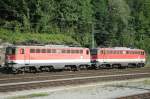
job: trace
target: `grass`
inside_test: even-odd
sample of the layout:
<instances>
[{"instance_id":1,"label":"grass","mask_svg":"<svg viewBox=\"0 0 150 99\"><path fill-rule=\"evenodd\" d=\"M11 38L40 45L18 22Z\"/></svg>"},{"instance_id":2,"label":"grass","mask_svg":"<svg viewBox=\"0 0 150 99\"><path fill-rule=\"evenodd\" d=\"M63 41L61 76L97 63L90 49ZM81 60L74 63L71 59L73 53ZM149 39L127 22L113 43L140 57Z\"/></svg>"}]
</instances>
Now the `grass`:
<instances>
[{"instance_id":1,"label":"grass","mask_svg":"<svg viewBox=\"0 0 150 99\"><path fill-rule=\"evenodd\" d=\"M19 96L8 98L9 99L27 99L39 97L44 97L50 95L47 93L39 93L37 94L33 94L21 96Z\"/></svg>"},{"instance_id":2,"label":"grass","mask_svg":"<svg viewBox=\"0 0 150 99\"><path fill-rule=\"evenodd\" d=\"M148 80L144 80L143 83L147 85L150 85L150 79L146 79Z\"/></svg>"},{"instance_id":3,"label":"grass","mask_svg":"<svg viewBox=\"0 0 150 99\"><path fill-rule=\"evenodd\" d=\"M51 44L63 44L76 45L80 45L79 43L70 36L65 34L62 34L58 33L60 34L48 33L28 33L16 32L8 30L2 29L0 29L0 40L2 40L2 42L7 42L17 44L22 42L35 41L36 41L42 44L48 43Z\"/></svg>"}]
</instances>

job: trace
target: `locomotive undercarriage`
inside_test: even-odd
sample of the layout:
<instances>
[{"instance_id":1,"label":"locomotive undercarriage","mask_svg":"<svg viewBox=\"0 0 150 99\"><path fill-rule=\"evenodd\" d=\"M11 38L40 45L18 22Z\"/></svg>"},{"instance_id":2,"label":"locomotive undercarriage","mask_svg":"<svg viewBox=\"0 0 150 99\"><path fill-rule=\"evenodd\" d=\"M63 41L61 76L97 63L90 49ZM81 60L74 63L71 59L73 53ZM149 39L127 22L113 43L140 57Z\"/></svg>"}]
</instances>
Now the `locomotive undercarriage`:
<instances>
[{"instance_id":1,"label":"locomotive undercarriage","mask_svg":"<svg viewBox=\"0 0 150 99\"><path fill-rule=\"evenodd\" d=\"M126 62L118 63L114 63L102 62L104 63L100 62L97 61L90 64L91 63L75 63L77 64L71 63L61 63L57 64L59 63L47 64L24 64L10 63L6 64L6 67L10 69L6 69L10 71L11 69L12 71L12 73L18 73L31 72L35 73L40 72L50 72L58 70L76 71L82 70L97 69L110 69L115 68L119 69L128 68L126 67L131 68L144 67L145 64L141 62L131 63L124 63Z\"/></svg>"},{"instance_id":2,"label":"locomotive undercarriage","mask_svg":"<svg viewBox=\"0 0 150 99\"><path fill-rule=\"evenodd\" d=\"M138 68L143 67L146 65L143 63L138 62L140 63L101 63L97 62L95 65L96 67L96 69L110 69L115 68L119 69L130 68Z\"/></svg>"},{"instance_id":3,"label":"locomotive undercarriage","mask_svg":"<svg viewBox=\"0 0 150 99\"><path fill-rule=\"evenodd\" d=\"M69 65L61 64L26 64L28 65L22 64L7 64L6 63L5 68L9 68L9 72L16 74L19 73L26 73L24 72L30 73L45 72L61 71L64 70L74 71L83 70L87 70L91 68L89 64L67 64Z\"/></svg>"}]
</instances>

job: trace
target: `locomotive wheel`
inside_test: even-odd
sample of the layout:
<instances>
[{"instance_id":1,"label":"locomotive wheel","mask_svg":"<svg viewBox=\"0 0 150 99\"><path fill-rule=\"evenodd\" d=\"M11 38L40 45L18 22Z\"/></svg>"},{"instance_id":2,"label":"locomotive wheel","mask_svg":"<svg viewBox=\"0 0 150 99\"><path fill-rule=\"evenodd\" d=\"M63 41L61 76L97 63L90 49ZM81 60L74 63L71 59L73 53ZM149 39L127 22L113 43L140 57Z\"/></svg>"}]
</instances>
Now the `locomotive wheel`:
<instances>
[{"instance_id":1,"label":"locomotive wheel","mask_svg":"<svg viewBox=\"0 0 150 99\"><path fill-rule=\"evenodd\" d=\"M87 66L88 67L89 66L85 65L80 65L78 68L78 70L88 70Z\"/></svg>"},{"instance_id":2,"label":"locomotive wheel","mask_svg":"<svg viewBox=\"0 0 150 99\"><path fill-rule=\"evenodd\" d=\"M23 73L21 69L18 69L12 68L12 73L15 74L19 74Z\"/></svg>"},{"instance_id":3,"label":"locomotive wheel","mask_svg":"<svg viewBox=\"0 0 150 99\"><path fill-rule=\"evenodd\" d=\"M144 67L144 63L138 63L137 65L137 69L138 68Z\"/></svg>"},{"instance_id":4,"label":"locomotive wheel","mask_svg":"<svg viewBox=\"0 0 150 99\"><path fill-rule=\"evenodd\" d=\"M53 66L49 66L51 67L47 67L49 68L49 72L50 72L54 71L54 67Z\"/></svg>"},{"instance_id":5,"label":"locomotive wheel","mask_svg":"<svg viewBox=\"0 0 150 99\"><path fill-rule=\"evenodd\" d=\"M37 68L33 66L32 66L30 67L29 68L29 72L32 73L37 73Z\"/></svg>"},{"instance_id":6,"label":"locomotive wheel","mask_svg":"<svg viewBox=\"0 0 150 99\"><path fill-rule=\"evenodd\" d=\"M71 71L75 71L74 72L78 70L76 66L77 65L72 65L71 67Z\"/></svg>"}]
</instances>

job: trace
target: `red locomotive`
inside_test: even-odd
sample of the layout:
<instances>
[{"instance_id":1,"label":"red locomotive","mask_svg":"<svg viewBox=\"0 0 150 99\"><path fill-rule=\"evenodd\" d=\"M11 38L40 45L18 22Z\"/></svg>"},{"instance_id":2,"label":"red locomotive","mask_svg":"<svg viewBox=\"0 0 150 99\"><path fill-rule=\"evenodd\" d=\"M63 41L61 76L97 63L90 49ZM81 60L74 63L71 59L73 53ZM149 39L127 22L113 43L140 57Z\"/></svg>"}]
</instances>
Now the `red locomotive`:
<instances>
[{"instance_id":1,"label":"red locomotive","mask_svg":"<svg viewBox=\"0 0 150 99\"><path fill-rule=\"evenodd\" d=\"M146 59L146 55L144 50L138 49L134 49L122 47L108 48L97 48L89 50L89 48L76 47L72 47L56 45L49 45L45 46L15 46L7 47L6 50L6 56L5 63L6 67L11 67L14 72L23 72L27 71L31 72L44 71L51 71L55 69L62 69L77 70L82 68L86 68L86 69L95 67L95 69L100 68L112 68L131 67L142 67L145 65Z\"/></svg>"},{"instance_id":2,"label":"red locomotive","mask_svg":"<svg viewBox=\"0 0 150 99\"><path fill-rule=\"evenodd\" d=\"M134 49L123 47L116 47L114 48L100 48L92 49L91 52L91 60L94 65L96 65L97 68L111 68L118 67L116 68L123 67L143 67L145 64L146 59L146 55L144 51L145 50L138 49Z\"/></svg>"},{"instance_id":3,"label":"red locomotive","mask_svg":"<svg viewBox=\"0 0 150 99\"><path fill-rule=\"evenodd\" d=\"M45 46L15 46L7 47L6 50L6 62L7 67L12 67L14 72L25 71L50 71L54 69L69 69L74 70L76 69L90 66L90 52L88 48L75 47L71 47L55 45L49 45Z\"/></svg>"}]
</instances>

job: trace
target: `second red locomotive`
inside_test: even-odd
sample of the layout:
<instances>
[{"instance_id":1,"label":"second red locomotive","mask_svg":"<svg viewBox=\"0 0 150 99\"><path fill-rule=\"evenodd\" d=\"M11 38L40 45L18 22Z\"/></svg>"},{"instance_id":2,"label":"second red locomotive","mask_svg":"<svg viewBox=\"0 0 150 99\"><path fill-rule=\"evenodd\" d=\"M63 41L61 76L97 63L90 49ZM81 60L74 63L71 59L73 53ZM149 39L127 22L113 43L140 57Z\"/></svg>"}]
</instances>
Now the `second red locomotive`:
<instances>
[{"instance_id":1,"label":"second red locomotive","mask_svg":"<svg viewBox=\"0 0 150 99\"><path fill-rule=\"evenodd\" d=\"M91 59L92 63L96 65L97 68L113 68L118 67L116 68L123 67L143 67L145 65L146 57L145 51L140 49L134 49L123 47L115 47L113 48L100 48L92 49L91 52Z\"/></svg>"}]
</instances>

